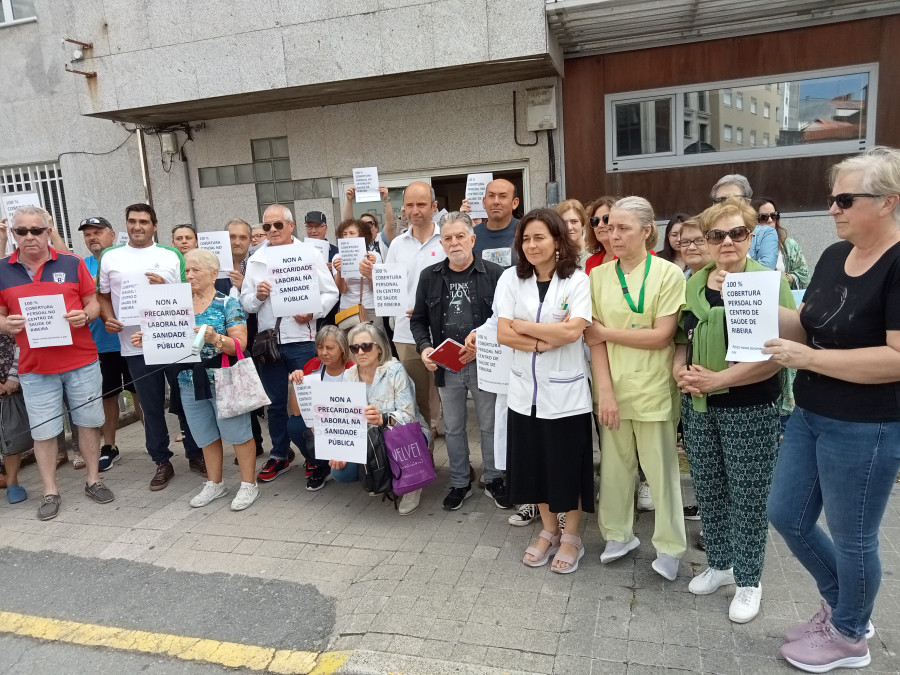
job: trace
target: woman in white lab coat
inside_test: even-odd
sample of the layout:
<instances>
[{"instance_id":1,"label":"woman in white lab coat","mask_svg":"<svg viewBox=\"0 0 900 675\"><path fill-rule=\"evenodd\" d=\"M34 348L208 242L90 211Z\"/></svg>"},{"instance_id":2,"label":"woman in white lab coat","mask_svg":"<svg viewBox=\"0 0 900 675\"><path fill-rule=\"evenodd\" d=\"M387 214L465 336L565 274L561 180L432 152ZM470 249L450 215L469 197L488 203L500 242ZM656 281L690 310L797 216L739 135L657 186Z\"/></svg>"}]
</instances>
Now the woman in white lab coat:
<instances>
[{"instance_id":1,"label":"woman in white lab coat","mask_svg":"<svg viewBox=\"0 0 900 675\"><path fill-rule=\"evenodd\" d=\"M591 433L591 399L581 335L592 316L588 277L577 268L578 252L560 216L550 208L530 211L517 225L515 245L517 255L516 278L504 288L499 301L498 341L514 349L508 395L508 446L507 469L513 503L535 503L539 506L543 528L536 543L527 549L523 562L532 567L543 566L555 554L551 570L562 574L574 572L584 552L579 533L581 510L594 511ZM565 531L561 533L556 515L560 512L566 513Z\"/></svg>"}]
</instances>

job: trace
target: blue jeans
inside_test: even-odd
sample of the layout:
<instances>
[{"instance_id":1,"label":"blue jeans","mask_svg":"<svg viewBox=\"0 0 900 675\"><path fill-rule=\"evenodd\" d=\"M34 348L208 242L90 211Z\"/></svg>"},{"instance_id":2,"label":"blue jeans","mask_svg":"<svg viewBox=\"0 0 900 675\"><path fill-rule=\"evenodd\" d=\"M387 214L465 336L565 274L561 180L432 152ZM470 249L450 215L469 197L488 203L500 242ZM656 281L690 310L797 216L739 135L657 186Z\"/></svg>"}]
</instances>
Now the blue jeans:
<instances>
[{"instance_id":1,"label":"blue jeans","mask_svg":"<svg viewBox=\"0 0 900 675\"><path fill-rule=\"evenodd\" d=\"M859 423L834 420L796 407L790 419L778 459L768 505L769 520L783 537L793 553L813 577L823 598L833 609L832 623L844 635L852 640L864 636L881 580L881 566L878 550L878 532L900 465L900 422L880 423ZM816 523L824 507L830 536Z\"/></svg>"},{"instance_id":2,"label":"blue jeans","mask_svg":"<svg viewBox=\"0 0 900 675\"><path fill-rule=\"evenodd\" d=\"M471 392L474 403L481 435L482 471L482 479L487 484L502 475L494 466L494 409L496 394L478 389L477 368L475 362L471 362L456 374L449 370L444 373L444 385L438 388L442 407L445 426L445 436L450 470L452 487L463 488L470 484L470 461L468 440L466 431L467 423L467 392Z\"/></svg>"},{"instance_id":3,"label":"blue jeans","mask_svg":"<svg viewBox=\"0 0 900 675\"><path fill-rule=\"evenodd\" d=\"M316 356L316 347L313 341L280 344L281 358L277 363L260 366L260 378L267 394L271 401L267 411L269 433L273 446L269 457L276 459L286 459L290 442L287 430L288 414L287 410L288 374L295 370L302 369L309 360Z\"/></svg>"}]
</instances>

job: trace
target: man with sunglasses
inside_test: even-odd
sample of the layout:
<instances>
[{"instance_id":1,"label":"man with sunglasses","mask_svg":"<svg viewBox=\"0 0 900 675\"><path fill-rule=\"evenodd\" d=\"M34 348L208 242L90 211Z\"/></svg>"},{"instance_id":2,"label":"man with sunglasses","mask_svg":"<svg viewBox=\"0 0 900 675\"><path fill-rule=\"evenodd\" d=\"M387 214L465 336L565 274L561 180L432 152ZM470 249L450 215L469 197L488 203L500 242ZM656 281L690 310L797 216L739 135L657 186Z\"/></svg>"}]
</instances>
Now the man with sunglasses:
<instances>
[{"instance_id":1,"label":"man with sunglasses","mask_svg":"<svg viewBox=\"0 0 900 675\"><path fill-rule=\"evenodd\" d=\"M78 256L58 252L50 246L51 219L44 209L25 205L12 215L12 231L18 248L12 255L0 262L0 331L15 335L19 351L18 374L30 420L34 449L43 487L43 497L37 513L40 520L50 520L58 515L61 500L56 481L57 436L62 432L63 397L67 399L74 423L78 428L80 450L86 463L87 479L85 495L100 504L114 501L113 493L99 481L100 429L104 423L104 412L100 396L102 381L97 352L88 324L100 314L94 283L84 263ZM62 317L68 324L71 342L63 346L31 347L36 334L29 334L23 308L27 300L47 296L59 298L66 310Z\"/></svg>"},{"instance_id":2,"label":"man with sunglasses","mask_svg":"<svg viewBox=\"0 0 900 675\"><path fill-rule=\"evenodd\" d=\"M125 360L121 353L120 344L117 335L107 332L103 320L98 316L90 325L91 332L98 351L103 388L103 404L105 420L102 430L103 444L100 450L99 471L108 471L119 458L119 450L116 444L116 435L120 413L118 397L124 388L132 393L136 413L139 419L143 418L141 406ZM90 254L84 260L89 273L95 278L98 272L100 258L103 252L114 245L116 237L113 227L108 220L102 217L90 217L82 220L79 227Z\"/></svg>"},{"instance_id":3,"label":"man with sunglasses","mask_svg":"<svg viewBox=\"0 0 900 675\"><path fill-rule=\"evenodd\" d=\"M272 448L269 459L258 474L257 480L268 483L290 468L289 449L290 441L287 431L287 415L288 373L302 369L316 354L315 336L317 331L316 320L324 316L337 304L339 297L338 289L322 255L312 245L303 243L294 237L295 224L291 211L285 206L276 204L267 207L262 224L269 240L248 259L241 291L241 303L245 313L256 313L259 331L274 329L278 337L281 359L275 363L260 365L260 378L271 401L267 415ZM274 246L293 245L301 246L302 258L314 261L322 304L322 312L301 314L275 319L270 300L271 285L268 280L267 249Z\"/></svg>"},{"instance_id":4,"label":"man with sunglasses","mask_svg":"<svg viewBox=\"0 0 900 675\"><path fill-rule=\"evenodd\" d=\"M137 323L127 325L120 320L120 301L124 285L126 292L131 284L148 284L179 283L185 281L184 260L179 250L155 242L158 222L155 210L148 204L138 203L126 207L126 224L128 243L105 250L99 259L98 284L101 316L109 333L118 334L121 352L125 358L142 406L146 448L157 468L148 488L152 491L163 490L175 475L171 460L173 454L169 447L169 435L165 417L166 384L167 380L166 368L145 363L142 348L132 345L131 336L141 328ZM201 450L192 443L192 447L184 446L190 470L203 475L206 471Z\"/></svg>"},{"instance_id":5,"label":"man with sunglasses","mask_svg":"<svg viewBox=\"0 0 900 675\"><path fill-rule=\"evenodd\" d=\"M773 270L776 268L778 257L778 235L774 227L761 227L754 230L749 251L748 257ZM746 176L738 174L731 174L722 177L711 189L710 195L714 204L722 204L730 197L739 197L748 202L752 199L753 191Z\"/></svg>"}]
</instances>

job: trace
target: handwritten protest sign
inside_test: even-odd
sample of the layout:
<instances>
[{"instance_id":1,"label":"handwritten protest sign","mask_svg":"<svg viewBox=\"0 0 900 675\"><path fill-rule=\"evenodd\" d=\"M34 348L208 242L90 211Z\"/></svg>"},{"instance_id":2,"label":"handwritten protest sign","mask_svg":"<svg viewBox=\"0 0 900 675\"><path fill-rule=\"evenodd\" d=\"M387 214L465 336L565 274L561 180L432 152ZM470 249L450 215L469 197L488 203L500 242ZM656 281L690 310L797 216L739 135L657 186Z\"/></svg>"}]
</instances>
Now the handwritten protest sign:
<instances>
[{"instance_id":1,"label":"handwritten protest sign","mask_svg":"<svg viewBox=\"0 0 900 675\"><path fill-rule=\"evenodd\" d=\"M313 386L314 378L311 376L305 378L301 384L293 383L294 394L298 404L300 414L308 426L313 426L314 417L313 412ZM318 378L318 374L314 377Z\"/></svg>"},{"instance_id":2,"label":"handwritten protest sign","mask_svg":"<svg viewBox=\"0 0 900 675\"><path fill-rule=\"evenodd\" d=\"M139 288L150 285L146 274L142 272L127 272L122 274L119 295L119 306L115 317L125 326L135 326L140 324L140 314L138 306Z\"/></svg>"},{"instance_id":3,"label":"handwritten protest sign","mask_svg":"<svg viewBox=\"0 0 900 675\"><path fill-rule=\"evenodd\" d=\"M768 360L772 357L761 352L766 341L778 337L778 308L780 273L775 271L732 273L727 275L723 284L722 293L723 302L725 307L729 342L726 357L728 361L755 362Z\"/></svg>"},{"instance_id":4,"label":"handwritten protest sign","mask_svg":"<svg viewBox=\"0 0 900 675\"><path fill-rule=\"evenodd\" d=\"M353 174L354 184L356 189L355 200L357 203L366 202L376 202L381 200L378 177L377 167L368 167L364 168L353 168Z\"/></svg>"},{"instance_id":5,"label":"handwritten protest sign","mask_svg":"<svg viewBox=\"0 0 900 675\"><path fill-rule=\"evenodd\" d=\"M465 197L471 210L469 214L471 218L477 218L486 219L488 215L483 206L483 200L487 186L493 179L493 173L477 173L475 174L468 174L465 192Z\"/></svg>"},{"instance_id":6,"label":"handwritten protest sign","mask_svg":"<svg viewBox=\"0 0 900 675\"><path fill-rule=\"evenodd\" d=\"M405 316L410 304L408 296L407 280L408 272L404 263L376 263L373 267L373 285L376 315L380 317L399 316Z\"/></svg>"},{"instance_id":7,"label":"handwritten protest sign","mask_svg":"<svg viewBox=\"0 0 900 675\"><path fill-rule=\"evenodd\" d=\"M35 348L72 345L73 343L70 325L63 317L66 312L65 301L62 294L26 297L20 299L20 307L25 320L25 328L30 348Z\"/></svg>"},{"instance_id":8,"label":"handwritten protest sign","mask_svg":"<svg viewBox=\"0 0 900 675\"><path fill-rule=\"evenodd\" d=\"M140 328L142 332L143 354L144 362L148 365L173 363L177 361L187 363L200 361L199 355L192 355L192 348L196 335L194 330L195 324L191 289L188 283L177 284L153 284L139 287Z\"/></svg>"},{"instance_id":9,"label":"handwritten protest sign","mask_svg":"<svg viewBox=\"0 0 900 675\"><path fill-rule=\"evenodd\" d=\"M360 279L362 276L359 270L359 265L366 255L366 249L365 240L361 237L342 238L337 240L340 256L341 254L341 276L345 279Z\"/></svg>"},{"instance_id":10,"label":"handwritten protest sign","mask_svg":"<svg viewBox=\"0 0 900 675\"><path fill-rule=\"evenodd\" d=\"M367 448L367 424L363 410L367 404L365 384L361 382L317 382L313 390L313 416L315 431L315 455L317 460L338 460L362 464L366 462Z\"/></svg>"},{"instance_id":11,"label":"handwritten protest sign","mask_svg":"<svg viewBox=\"0 0 900 675\"><path fill-rule=\"evenodd\" d=\"M513 351L508 347L501 345L497 342L496 330L491 331L484 326L477 328L476 342L477 346L476 357L479 389L498 394L507 394Z\"/></svg>"},{"instance_id":12,"label":"handwritten protest sign","mask_svg":"<svg viewBox=\"0 0 900 675\"><path fill-rule=\"evenodd\" d=\"M274 317L292 316L296 314L317 313L322 311L322 307L317 274L313 260L314 253L311 248L295 244L290 245L266 247L267 277L272 287L270 295Z\"/></svg>"},{"instance_id":13,"label":"handwritten protest sign","mask_svg":"<svg viewBox=\"0 0 900 675\"><path fill-rule=\"evenodd\" d=\"M202 232L198 234L198 244L199 248L208 250L216 254L219 260L220 270L219 268L218 278L227 278L227 271L233 271L234 267L231 252L230 236L229 232Z\"/></svg>"}]
</instances>

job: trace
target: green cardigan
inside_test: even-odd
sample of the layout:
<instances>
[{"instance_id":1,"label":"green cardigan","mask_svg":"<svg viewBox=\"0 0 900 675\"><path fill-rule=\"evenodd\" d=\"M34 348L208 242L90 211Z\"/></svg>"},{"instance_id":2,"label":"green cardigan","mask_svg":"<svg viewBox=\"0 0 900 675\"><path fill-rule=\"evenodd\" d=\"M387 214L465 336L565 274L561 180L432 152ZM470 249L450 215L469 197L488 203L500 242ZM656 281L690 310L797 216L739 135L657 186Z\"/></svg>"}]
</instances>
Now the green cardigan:
<instances>
[{"instance_id":1,"label":"green cardigan","mask_svg":"<svg viewBox=\"0 0 900 675\"><path fill-rule=\"evenodd\" d=\"M688 343L687 337L684 332L684 312L692 312L698 320L693 336L693 352L692 363L697 364L716 372L723 370L729 366L725 358L727 350L727 325L724 307L711 307L706 298L705 291L709 273L715 270L715 263L711 262L688 279L686 286L686 304L679 317L679 331L675 341L679 343ZM796 309L791 289L783 275L781 275L779 294L779 305L791 309ZM747 257L743 272L771 271L771 269ZM692 396L694 411L707 412L707 395ZM708 393L708 395L727 393L728 388Z\"/></svg>"}]
</instances>

